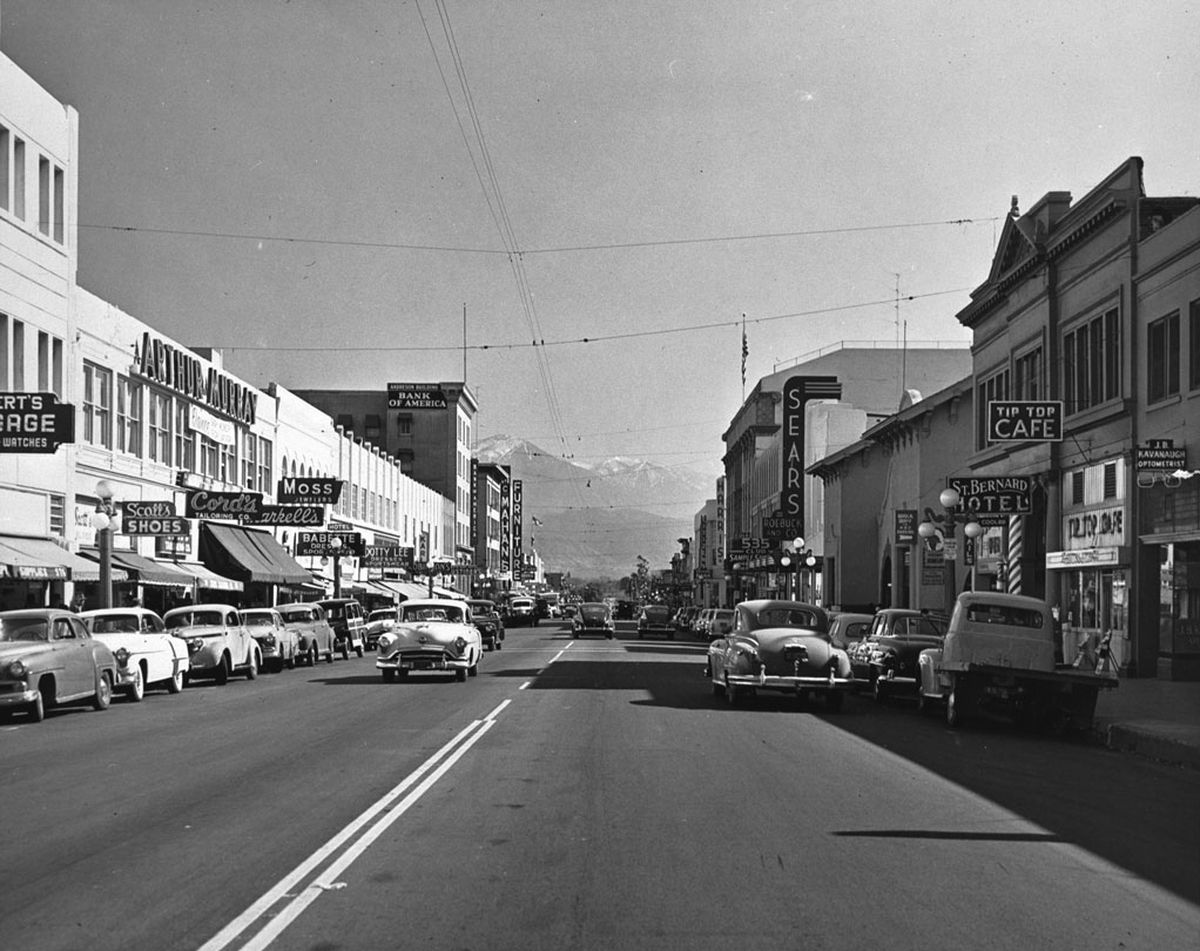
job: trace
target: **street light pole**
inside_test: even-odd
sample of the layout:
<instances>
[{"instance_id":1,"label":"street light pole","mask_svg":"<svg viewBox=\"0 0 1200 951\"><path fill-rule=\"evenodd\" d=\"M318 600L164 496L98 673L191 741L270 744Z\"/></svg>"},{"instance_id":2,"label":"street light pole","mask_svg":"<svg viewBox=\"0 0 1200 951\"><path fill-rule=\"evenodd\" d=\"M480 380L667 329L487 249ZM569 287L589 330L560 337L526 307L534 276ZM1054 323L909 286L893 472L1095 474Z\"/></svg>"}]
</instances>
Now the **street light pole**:
<instances>
[{"instance_id":1,"label":"street light pole","mask_svg":"<svg viewBox=\"0 0 1200 951\"><path fill-rule=\"evenodd\" d=\"M334 598L341 598L341 583L340 552L343 545L343 540L339 537L335 535L330 541L329 545L332 553L333 564Z\"/></svg>"},{"instance_id":2,"label":"street light pole","mask_svg":"<svg viewBox=\"0 0 1200 951\"><path fill-rule=\"evenodd\" d=\"M957 555L957 540L956 535L957 525L956 510L962 500L959 492L951 486L940 492L939 500L945 512L942 522L944 526L943 539L943 566L945 593L944 606L947 613L952 612L957 598L957 582L955 562ZM937 529L931 520L925 520L918 527L918 535L928 543L937 535ZM964 527L964 534L971 539L977 538L983 531L982 526L972 518ZM974 576L974 564L972 564L972 591L975 587Z\"/></svg>"},{"instance_id":3,"label":"street light pole","mask_svg":"<svg viewBox=\"0 0 1200 951\"><path fill-rule=\"evenodd\" d=\"M434 574L435 562L432 560L428 560L426 564L428 577L428 596L431 600L434 596Z\"/></svg>"},{"instance_id":4,"label":"street light pole","mask_svg":"<svg viewBox=\"0 0 1200 951\"><path fill-rule=\"evenodd\" d=\"M114 489L107 480L100 480L96 485L95 489L99 502L91 518L92 525L97 530L97 544L99 552L99 607L105 609L112 608L112 536L120 524L120 514L113 503Z\"/></svg>"}]
</instances>

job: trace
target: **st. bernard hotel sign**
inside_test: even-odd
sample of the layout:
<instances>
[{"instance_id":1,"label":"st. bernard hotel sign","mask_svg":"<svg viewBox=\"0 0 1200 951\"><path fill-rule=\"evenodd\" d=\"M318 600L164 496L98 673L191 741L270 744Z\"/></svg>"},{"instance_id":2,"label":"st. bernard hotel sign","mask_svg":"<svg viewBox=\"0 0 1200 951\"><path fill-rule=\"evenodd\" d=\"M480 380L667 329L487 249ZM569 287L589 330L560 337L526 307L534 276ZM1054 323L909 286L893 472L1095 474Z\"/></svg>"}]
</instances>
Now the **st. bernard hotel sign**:
<instances>
[{"instance_id":1,"label":"st. bernard hotel sign","mask_svg":"<svg viewBox=\"0 0 1200 951\"><path fill-rule=\"evenodd\" d=\"M255 423L258 394L250 388L236 381L214 367L205 367L199 358L185 350L159 339L146 332L134 356L135 370L140 376L173 390L226 416L248 425Z\"/></svg>"}]
</instances>

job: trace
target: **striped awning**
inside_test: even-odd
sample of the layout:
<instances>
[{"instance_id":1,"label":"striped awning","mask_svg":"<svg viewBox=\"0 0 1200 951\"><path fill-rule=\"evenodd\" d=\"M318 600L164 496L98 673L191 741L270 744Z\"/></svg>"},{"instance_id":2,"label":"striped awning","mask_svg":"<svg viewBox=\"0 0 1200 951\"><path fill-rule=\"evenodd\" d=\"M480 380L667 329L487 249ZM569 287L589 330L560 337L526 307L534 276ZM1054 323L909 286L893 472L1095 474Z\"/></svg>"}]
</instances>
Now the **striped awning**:
<instances>
[{"instance_id":1,"label":"striped awning","mask_svg":"<svg viewBox=\"0 0 1200 951\"><path fill-rule=\"evenodd\" d=\"M50 538L0 535L0 567L8 577L23 580L51 580L98 581L100 576L98 564L66 550ZM111 576L113 581L123 581L129 578L128 572L114 565Z\"/></svg>"}]
</instances>

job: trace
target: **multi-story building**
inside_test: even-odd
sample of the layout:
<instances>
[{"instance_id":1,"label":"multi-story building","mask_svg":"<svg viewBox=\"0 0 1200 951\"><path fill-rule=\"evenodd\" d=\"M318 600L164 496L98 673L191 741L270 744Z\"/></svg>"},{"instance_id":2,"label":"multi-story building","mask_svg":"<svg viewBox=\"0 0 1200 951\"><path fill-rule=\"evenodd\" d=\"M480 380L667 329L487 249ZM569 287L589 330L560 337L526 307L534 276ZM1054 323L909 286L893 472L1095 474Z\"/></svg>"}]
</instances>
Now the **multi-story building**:
<instances>
[{"instance_id":1,"label":"multi-story building","mask_svg":"<svg viewBox=\"0 0 1200 951\"><path fill-rule=\"evenodd\" d=\"M761 379L736 413L722 438L727 448L723 458L725 487L724 528L727 555L732 553L738 538L764 538L763 519L782 514L784 488L795 490L803 497L802 532L797 536L820 558L823 534L823 484L802 474L804 466L857 440L870 424L893 413L904 398L945 387L969 372L972 357L964 347L918 347L895 349L841 345L800 360ZM812 389L813 393L840 391L840 396L818 396L808 401L803 410L801 460L786 459L783 388L793 377L834 381L835 390ZM782 592L786 585L770 554L734 560L729 595L733 600ZM784 486L785 467L795 473L798 486Z\"/></svg>"},{"instance_id":2,"label":"multi-story building","mask_svg":"<svg viewBox=\"0 0 1200 951\"><path fill-rule=\"evenodd\" d=\"M1200 483L1196 447L1200 439L1200 198L1152 198L1144 193L1141 159L1131 157L1076 203L1068 192L1050 192L1022 215L1015 206L1002 232L988 277L957 317L974 332L973 372L963 384L907 408L865 434L864 440L809 467L838 491L830 507L843 565L830 589L848 605L871 600L945 609L965 583L1045 598L1056 607L1064 629L1063 654L1068 661L1078 645L1107 638L1115 660L1128 675L1200 679ZM981 513L984 533L974 541L976 564L948 558L940 575L913 535L913 518L949 529L950 551L967 549L959 527ZM855 564L871 581L870 591L852 587L848 559L863 551L876 554ZM943 489L969 487L956 512L944 510L937 497ZM896 559L918 549L923 555L897 574ZM947 585L938 599L938 578Z\"/></svg>"},{"instance_id":3,"label":"multi-story building","mask_svg":"<svg viewBox=\"0 0 1200 951\"><path fill-rule=\"evenodd\" d=\"M506 500L510 498L511 473L508 466L483 462L473 459L471 465L474 476L472 529L477 590L493 596L507 588L511 579L511 566L505 553L510 544L509 531L504 522L508 510Z\"/></svg>"}]
</instances>

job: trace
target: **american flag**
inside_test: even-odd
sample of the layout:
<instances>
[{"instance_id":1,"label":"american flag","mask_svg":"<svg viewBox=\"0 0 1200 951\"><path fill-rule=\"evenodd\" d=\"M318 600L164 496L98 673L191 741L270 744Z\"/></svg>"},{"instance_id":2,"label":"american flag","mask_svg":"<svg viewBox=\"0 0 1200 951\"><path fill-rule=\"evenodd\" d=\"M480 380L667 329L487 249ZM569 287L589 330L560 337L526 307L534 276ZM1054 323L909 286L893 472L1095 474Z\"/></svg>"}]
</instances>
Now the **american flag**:
<instances>
[{"instance_id":1,"label":"american flag","mask_svg":"<svg viewBox=\"0 0 1200 951\"><path fill-rule=\"evenodd\" d=\"M744 388L746 380L746 367L749 350L748 345L748 341L745 324L745 315L743 315L741 358L741 381Z\"/></svg>"}]
</instances>

